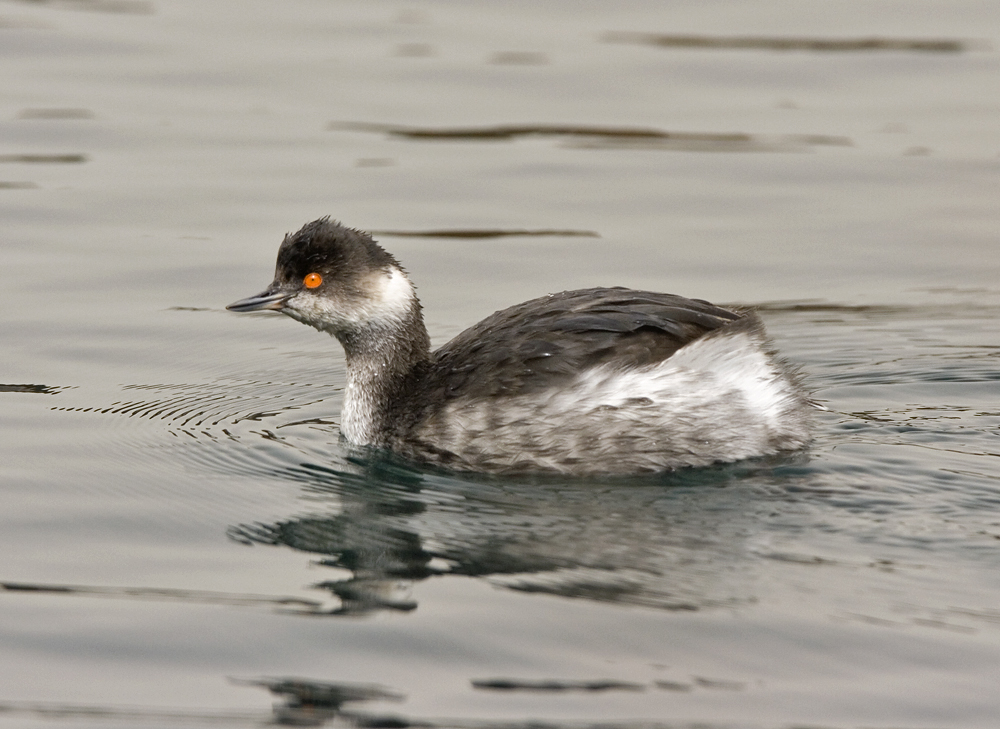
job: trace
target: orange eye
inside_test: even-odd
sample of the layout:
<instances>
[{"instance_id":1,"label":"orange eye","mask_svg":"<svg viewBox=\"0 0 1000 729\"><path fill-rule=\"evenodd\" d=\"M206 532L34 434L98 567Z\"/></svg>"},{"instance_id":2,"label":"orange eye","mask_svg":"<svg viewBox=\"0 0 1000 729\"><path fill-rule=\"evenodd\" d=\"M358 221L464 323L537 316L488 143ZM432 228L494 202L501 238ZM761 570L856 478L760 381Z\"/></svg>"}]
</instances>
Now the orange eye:
<instances>
[{"instance_id":1,"label":"orange eye","mask_svg":"<svg viewBox=\"0 0 1000 729\"><path fill-rule=\"evenodd\" d=\"M303 282L306 288L313 289L321 285L323 280L320 274L314 272L308 274L304 277Z\"/></svg>"}]
</instances>

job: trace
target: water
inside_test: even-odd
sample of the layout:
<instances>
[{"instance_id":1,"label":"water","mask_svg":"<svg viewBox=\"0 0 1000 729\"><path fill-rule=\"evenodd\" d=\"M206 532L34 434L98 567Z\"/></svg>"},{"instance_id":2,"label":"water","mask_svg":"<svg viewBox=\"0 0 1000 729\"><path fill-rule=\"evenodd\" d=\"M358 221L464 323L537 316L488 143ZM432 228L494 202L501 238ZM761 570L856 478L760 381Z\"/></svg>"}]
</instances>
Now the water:
<instances>
[{"instance_id":1,"label":"water","mask_svg":"<svg viewBox=\"0 0 1000 729\"><path fill-rule=\"evenodd\" d=\"M1000 708L1000 557L1000 294L997 250L997 17L988 3L657 3L216 3L70 0L0 5L0 207L3 219L1 326L0 726L254 726L268 721L429 726L584 725L699 727L994 727ZM280 316L231 316L222 306L267 284L281 235L324 213L373 231L416 280L435 344L498 308L554 290L616 283L759 307L782 352L801 365L826 408L808 454L639 480L542 481L471 478L358 459L337 440L344 360L336 343ZM424 231L558 231L570 235L413 236ZM815 39L879 38L871 50L816 48ZM797 50L774 50L774 39L798 39Z\"/></svg>"}]
</instances>

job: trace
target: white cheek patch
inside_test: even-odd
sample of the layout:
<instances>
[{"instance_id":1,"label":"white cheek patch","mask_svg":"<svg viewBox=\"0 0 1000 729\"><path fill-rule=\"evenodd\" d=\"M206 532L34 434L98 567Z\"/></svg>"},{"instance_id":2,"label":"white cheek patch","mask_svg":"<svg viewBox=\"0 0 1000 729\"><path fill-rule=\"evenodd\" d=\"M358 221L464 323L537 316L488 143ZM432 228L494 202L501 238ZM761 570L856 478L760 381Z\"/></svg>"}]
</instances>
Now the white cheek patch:
<instances>
[{"instance_id":1,"label":"white cheek patch","mask_svg":"<svg viewBox=\"0 0 1000 729\"><path fill-rule=\"evenodd\" d=\"M411 310L415 297L413 285L402 271L392 268L388 275L380 274L376 284L376 292L373 298L378 302L377 306L383 310L383 317L402 318Z\"/></svg>"}]
</instances>

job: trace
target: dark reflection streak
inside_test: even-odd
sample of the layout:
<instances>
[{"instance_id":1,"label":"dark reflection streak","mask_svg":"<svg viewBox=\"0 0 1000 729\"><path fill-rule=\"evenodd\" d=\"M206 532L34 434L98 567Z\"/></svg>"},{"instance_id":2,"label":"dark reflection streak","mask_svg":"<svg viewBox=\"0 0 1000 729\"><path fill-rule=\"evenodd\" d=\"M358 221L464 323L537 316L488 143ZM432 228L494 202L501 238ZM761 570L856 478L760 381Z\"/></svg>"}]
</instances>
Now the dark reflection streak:
<instances>
[{"instance_id":1,"label":"dark reflection streak","mask_svg":"<svg viewBox=\"0 0 1000 729\"><path fill-rule=\"evenodd\" d=\"M969 50L969 43L953 39L906 39L877 37L840 39L830 38L777 37L755 36L715 36L612 31L601 36L602 41L616 43L628 43L675 48L700 48L754 50L838 52L900 51L909 52L957 53Z\"/></svg>"},{"instance_id":2,"label":"dark reflection streak","mask_svg":"<svg viewBox=\"0 0 1000 729\"><path fill-rule=\"evenodd\" d=\"M57 8L119 14L141 14L146 15L154 13L154 4L146 0L19 0L20 2L35 5L45 5Z\"/></svg>"},{"instance_id":3,"label":"dark reflection streak","mask_svg":"<svg viewBox=\"0 0 1000 729\"><path fill-rule=\"evenodd\" d=\"M268 725L311 726L337 725L365 729L671 729L696 726L700 729L732 729L734 725L699 721L695 724L646 720L591 722L581 721L489 720L450 718L429 719L332 708L302 700L290 695L284 702L273 707L273 714L247 711L216 711L172 709L153 707L87 705L62 703L22 702L0 702L0 716L26 716L32 718L93 721L98 720L113 720L121 722L145 723L180 722L213 726L264 726ZM823 725L827 729L838 729L832 726Z\"/></svg>"},{"instance_id":4,"label":"dark reflection streak","mask_svg":"<svg viewBox=\"0 0 1000 729\"><path fill-rule=\"evenodd\" d=\"M0 392L9 392L39 394L57 394L62 388L51 386L32 384L0 384Z\"/></svg>"},{"instance_id":5,"label":"dark reflection streak","mask_svg":"<svg viewBox=\"0 0 1000 729\"><path fill-rule=\"evenodd\" d=\"M743 133L675 132L645 128L609 127L531 124L457 128L421 128L362 122L331 122L328 129L382 133L417 140L445 140L506 141L528 136L569 137L578 140L571 145L577 148L716 150L735 151L772 151L795 150L814 145L851 146L852 142L848 137L823 135L787 135L771 137Z\"/></svg>"},{"instance_id":6,"label":"dark reflection streak","mask_svg":"<svg viewBox=\"0 0 1000 729\"><path fill-rule=\"evenodd\" d=\"M541 65L549 63L549 59L547 54L541 52L519 51L505 51L493 54L490 58L488 62L492 64L505 65Z\"/></svg>"},{"instance_id":7,"label":"dark reflection streak","mask_svg":"<svg viewBox=\"0 0 1000 729\"><path fill-rule=\"evenodd\" d=\"M703 688L724 690L731 691L742 691L747 685L742 682L721 680L717 679L712 679L695 676L693 681L699 686Z\"/></svg>"},{"instance_id":8,"label":"dark reflection streak","mask_svg":"<svg viewBox=\"0 0 1000 729\"><path fill-rule=\"evenodd\" d=\"M626 140L607 138L595 138L595 139L575 141L565 145L574 149L597 150L617 150L626 151L630 150L693 151L725 151L729 152L742 151L763 151L772 152L799 151L795 144L775 143L762 143L751 140L741 141L699 140Z\"/></svg>"},{"instance_id":9,"label":"dark reflection streak","mask_svg":"<svg viewBox=\"0 0 1000 729\"><path fill-rule=\"evenodd\" d=\"M371 231L372 235L381 236L480 239L507 237L541 237L552 236L575 237L601 237L599 233L587 230L557 229L540 229L536 230L516 229L442 229L438 230L416 231L385 230Z\"/></svg>"},{"instance_id":10,"label":"dark reflection streak","mask_svg":"<svg viewBox=\"0 0 1000 729\"><path fill-rule=\"evenodd\" d=\"M477 689L510 691L517 690L522 690L544 692L554 692L577 691L598 692L614 690L641 692L646 690L646 685L637 683L612 680L580 681L557 680L559 679L537 681L503 678L495 679L475 679L471 681L472 686Z\"/></svg>"},{"instance_id":11,"label":"dark reflection streak","mask_svg":"<svg viewBox=\"0 0 1000 729\"><path fill-rule=\"evenodd\" d=\"M658 689L679 692L688 692L693 689L693 685L672 681L657 681L653 683Z\"/></svg>"},{"instance_id":12,"label":"dark reflection streak","mask_svg":"<svg viewBox=\"0 0 1000 729\"><path fill-rule=\"evenodd\" d=\"M43 164L51 163L62 164L69 164L82 163L87 161L86 155L80 154L6 154L0 156L0 163Z\"/></svg>"},{"instance_id":13,"label":"dark reflection streak","mask_svg":"<svg viewBox=\"0 0 1000 729\"><path fill-rule=\"evenodd\" d=\"M88 109L80 108L28 108L21 111L17 114L17 118L25 120L29 119L46 120L81 120L94 118L94 113Z\"/></svg>"},{"instance_id":14,"label":"dark reflection streak","mask_svg":"<svg viewBox=\"0 0 1000 729\"><path fill-rule=\"evenodd\" d=\"M275 430L288 427L312 425L333 426L337 426L337 422L332 420L328 420L321 418L312 418L307 420L294 421L283 423L274 427ZM217 425L219 423L213 423L213 425Z\"/></svg>"},{"instance_id":15,"label":"dark reflection streak","mask_svg":"<svg viewBox=\"0 0 1000 729\"><path fill-rule=\"evenodd\" d=\"M285 698L289 705L340 709L344 703L378 700L402 701L406 696L384 686L367 684L321 682L309 679L283 677L279 678L246 679L230 678L230 682L236 685L244 685L264 688L273 694Z\"/></svg>"},{"instance_id":16,"label":"dark reflection streak","mask_svg":"<svg viewBox=\"0 0 1000 729\"><path fill-rule=\"evenodd\" d=\"M692 133L676 133L648 128L606 127L567 125L526 124L455 128L422 128L363 122L331 122L327 128L332 130L376 132L416 139L482 139L486 140L509 139L525 136L573 136L662 139L686 136ZM697 134L693 136L731 141L748 139L749 135L737 134Z\"/></svg>"},{"instance_id":17,"label":"dark reflection streak","mask_svg":"<svg viewBox=\"0 0 1000 729\"><path fill-rule=\"evenodd\" d=\"M151 707L127 707L50 703L22 702L0 702L0 717L23 715L33 718L78 719L88 721L100 719L134 722L140 721L145 722L180 721L211 725L259 726L267 724L270 717L259 712L248 712L230 711L208 712L201 710L179 710Z\"/></svg>"},{"instance_id":18,"label":"dark reflection streak","mask_svg":"<svg viewBox=\"0 0 1000 729\"><path fill-rule=\"evenodd\" d=\"M950 349L962 351L965 350L1000 350L1000 345L976 344L949 344L943 343L941 344L930 344L926 346L931 349ZM961 359L979 359L981 355L978 351L966 356Z\"/></svg>"},{"instance_id":19,"label":"dark reflection streak","mask_svg":"<svg viewBox=\"0 0 1000 729\"><path fill-rule=\"evenodd\" d=\"M758 311L791 312L833 312L856 313L899 314L919 309L921 307L884 305L849 305L829 303L818 300L778 301L755 303L753 308ZM941 307L933 307L935 311Z\"/></svg>"},{"instance_id":20,"label":"dark reflection streak","mask_svg":"<svg viewBox=\"0 0 1000 729\"><path fill-rule=\"evenodd\" d=\"M321 602L297 597L275 596L166 588L128 587L111 587L8 582L0 582L0 590L19 593L73 595L111 598L116 599L137 599L242 606L251 606L264 605L301 608L309 612L319 611L323 606Z\"/></svg>"}]
</instances>

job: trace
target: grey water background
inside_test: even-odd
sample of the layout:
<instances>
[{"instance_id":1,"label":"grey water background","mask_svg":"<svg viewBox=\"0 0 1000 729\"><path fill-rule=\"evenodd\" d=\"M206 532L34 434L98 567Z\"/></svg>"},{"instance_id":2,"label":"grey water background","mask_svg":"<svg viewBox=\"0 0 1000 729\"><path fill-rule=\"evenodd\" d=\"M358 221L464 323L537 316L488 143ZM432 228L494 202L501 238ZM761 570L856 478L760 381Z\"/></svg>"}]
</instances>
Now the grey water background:
<instances>
[{"instance_id":1,"label":"grey water background","mask_svg":"<svg viewBox=\"0 0 1000 729\"><path fill-rule=\"evenodd\" d=\"M1000 195L1000 18L991 2L421 2L54 0L0 4L0 726L254 726L273 721L340 725L772 727L996 727L1000 712ZM336 342L279 316L232 316L223 306L266 285L282 234L324 214L372 231L406 265L417 285L436 344L497 309L547 292L592 285L625 285L759 307L773 337L825 403L814 446L803 456L637 480L551 481L477 479L358 459L337 440L344 361Z\"/></svg>"}]
</instances>

